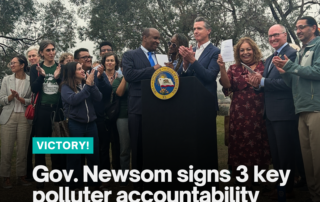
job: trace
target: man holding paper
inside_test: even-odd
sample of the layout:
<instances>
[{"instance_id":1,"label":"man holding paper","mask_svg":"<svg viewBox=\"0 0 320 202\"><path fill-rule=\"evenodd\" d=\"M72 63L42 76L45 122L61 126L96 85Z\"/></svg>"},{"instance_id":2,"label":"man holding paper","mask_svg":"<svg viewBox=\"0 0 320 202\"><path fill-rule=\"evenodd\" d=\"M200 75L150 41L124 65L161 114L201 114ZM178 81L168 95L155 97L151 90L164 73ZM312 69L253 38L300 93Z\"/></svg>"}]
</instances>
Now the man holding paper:
<instances>
[{"instance_id":1,"label":"man holding paper","mask_svg":"<svg viewBox=\"0 0 320 202\"><path fill-rule=\"evenodd\" d=\"M211 27L206 19L202 17L196 17L194 24L194 36L197 42L197 47L194 48L190 47L180 46L179 51L183 58L183 66L178 71L179 76L194 76L198 78L208 91L212 93L215 98L215 103L216 109L218 112L217 91L217 86L216 79L220 69L217 61L220 50L211 43L210 44L209 36L211 31Z\"/></svg>"}]
</instances>

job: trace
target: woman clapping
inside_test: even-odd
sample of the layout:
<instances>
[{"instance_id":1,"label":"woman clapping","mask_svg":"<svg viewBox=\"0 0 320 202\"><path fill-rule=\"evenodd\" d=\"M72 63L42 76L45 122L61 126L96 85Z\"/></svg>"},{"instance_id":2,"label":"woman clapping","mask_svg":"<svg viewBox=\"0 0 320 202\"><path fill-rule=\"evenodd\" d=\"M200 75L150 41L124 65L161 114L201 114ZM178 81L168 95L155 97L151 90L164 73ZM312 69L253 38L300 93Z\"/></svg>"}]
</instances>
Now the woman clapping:
<instances>
[{"instance_id":1,"label":"woman clapping","mask_svg":"<svg viewBox=\"0 0 320 202\"><path fill-rule=\"evenodd\" d=\"M26 72L28 65L27 59L21 55L16 57L11 60L10 65L13 74L4 78L1 86L0 97L0 104L4 106L0 117L1 131L1 153L0 176L4 177L3 188L11 188L12 186L10 179L11 169L11 159L15 143L17 148L16 167L16 171L20 185L30 185L30 183L25 180L27 161L27 154L30 132L30 125L25 117L25 112L26 108L30 103L31 91L29 77Z\"/></svg>"},{"instance_id":2,"label":"woman clapping","mask_svg":"<svg viewBox=\"0 0 320 202\"><path fill-rule=\"evenodd\" d=\"M93 166L99 166L99 141L97 127L95 121L97 117L94 108L94 101L100 101L102 97L101 93L94 82L94 74L95 70L91 70L90 76L88 73L85 81L86 76L81 64L76 62L71 62L66 65L65 76L61 88L61 94L65 116L68 118L69 122L68 122L70 137L93 137L94 144L93 148L94 148L93 154L87 154L86 156L88 165L93 173ZM83 179L81 158L81 154L67 154L67 170L74 170L70 184L70 190L76 190L83 188ZM99 184L89 180L88 185L97 188ZM74 178L78 178L78 182L74 182Z\"/></svg>"}]
</instances>

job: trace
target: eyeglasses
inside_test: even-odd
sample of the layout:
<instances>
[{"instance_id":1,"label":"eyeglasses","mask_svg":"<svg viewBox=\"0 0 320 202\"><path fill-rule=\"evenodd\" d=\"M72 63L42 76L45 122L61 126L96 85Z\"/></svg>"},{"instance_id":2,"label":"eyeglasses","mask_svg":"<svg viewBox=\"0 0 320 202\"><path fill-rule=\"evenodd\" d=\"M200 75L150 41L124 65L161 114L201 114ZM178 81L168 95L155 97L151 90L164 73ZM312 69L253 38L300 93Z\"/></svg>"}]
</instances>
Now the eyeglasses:
<instances>
[{"instance_id":1,"label":"eyeglasses","mask_svg":"<svg viewBox=\"0 0 320 202\"><path fill-rule=\"evenodd\" d=\"M280 33L276 33L272 35L268 35L269 39L271 39L273 37L277 38L278 36L279 38L280 34L286 33L284 32Z\"/></svg>"},{"instance_id":2,"label":"eyeglasses","mask_svg":"<svg viewBox=\"0 0 320 202\"><path fill-rule=\"evenodd\" d=\"M307 25L300 25L294 28L295 31L300 30L302 30L306 27L311 25L305 24Z\"/></svg>"},{"instance_id":3,"label":"eyeglasses","mask_svg":"<svg viewBox=\"0 0 320 202\"><path fill-rule=\"evenodd\" d=\"M92 59L94 57L90 56L84 56L79 58L86 60L85 61L89 59Z\"/></svg>"},{"instance_id":4,"label":"eyeglasses","mask_svg":"<svg viewBox=\"0 0 320 202\"><path fill-rule=\"evenodd\" d=\"M172 44L172 48L176 48L178 46L174 43L168 42L168 46L169 48Z\"/></svg>"},{"instance_id":5,"label":"eyeglasses","mask_svg":"<svg viewBox=\"0 0 320 202\"><path fill-rule=\"evenodd\" d=\"M112 49L101 49L101 52L112 52Z\"/></svg>"},{"instance_id":6,"label":"eyeglasses","mask_svg":"<svg viewBox=\"0 0 320 202\"><path fill-rule=\"evenodd\" d=\"M16 64L17 63L19 62L10 62L9 65L11 66Z\"/></svg>"}]
</instances>

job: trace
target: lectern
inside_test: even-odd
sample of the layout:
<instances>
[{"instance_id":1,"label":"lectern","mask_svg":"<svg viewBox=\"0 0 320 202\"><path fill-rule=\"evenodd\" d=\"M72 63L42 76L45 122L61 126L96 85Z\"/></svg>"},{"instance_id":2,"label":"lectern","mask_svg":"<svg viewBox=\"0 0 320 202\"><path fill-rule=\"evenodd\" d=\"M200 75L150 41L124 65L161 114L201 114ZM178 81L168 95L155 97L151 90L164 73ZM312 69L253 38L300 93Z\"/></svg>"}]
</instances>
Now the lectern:
<instances>
[{"instance_id":1,"label":"lectern","mask_svg":"<svg viewBox=\"0 0 320 202\"><path fill-rule=\"evenodd\" d=\"M150 170L163 169L163 170L170 169L172 172L172 182L160 183L152 182L148 183L144 183L145 190L155 191L162 190L192 190L194 183L180 183L177 179L177 170L184 169L190 172L190 165L193 166L193 172L198 169L218 169L217 150L216 121L215 97L210 93L196 77L185 77L180 79L180 85L177 94L168 100L161 100L154 96L151 90L150 84L150 80L146 80L142 81L142 122L143 144L143 167ZM206 190L211 191L212 186L218 187L218 183L208 183L202 187L198 187L198 190Z\"/></svg>"}]
</instances>

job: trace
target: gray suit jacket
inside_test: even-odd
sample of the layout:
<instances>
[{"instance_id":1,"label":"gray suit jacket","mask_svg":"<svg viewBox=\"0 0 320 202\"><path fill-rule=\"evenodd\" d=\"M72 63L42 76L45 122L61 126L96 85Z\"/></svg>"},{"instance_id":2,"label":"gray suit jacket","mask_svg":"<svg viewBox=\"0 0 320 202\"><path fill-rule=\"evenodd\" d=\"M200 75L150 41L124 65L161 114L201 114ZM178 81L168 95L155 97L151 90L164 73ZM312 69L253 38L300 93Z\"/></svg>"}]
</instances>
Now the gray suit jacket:
<instances>
[{"instance_id":1,"label":"gray suit jacket","mask_svg":"<svg viewBox=\"0 0 320 202\"><path fill-rule=\"evenodd\" d=\"M14 90L16 89L15 82L16 84L15 73L4 78L3 79L0 92L0 104L3 106L3 110L0 117L0 124L6 124L14 110L14 107L15 103L13 99L10 103L8 100L8 96L12 94L11 93L10 89ZM31 100L31 95L30 78L27 74L25 79L24 82L24 88L23 93L19 96L24 98L25 100L25 106L24 111L29 104L30 104Z\"/></svg>"}]
</instances>

